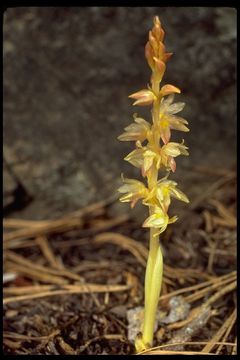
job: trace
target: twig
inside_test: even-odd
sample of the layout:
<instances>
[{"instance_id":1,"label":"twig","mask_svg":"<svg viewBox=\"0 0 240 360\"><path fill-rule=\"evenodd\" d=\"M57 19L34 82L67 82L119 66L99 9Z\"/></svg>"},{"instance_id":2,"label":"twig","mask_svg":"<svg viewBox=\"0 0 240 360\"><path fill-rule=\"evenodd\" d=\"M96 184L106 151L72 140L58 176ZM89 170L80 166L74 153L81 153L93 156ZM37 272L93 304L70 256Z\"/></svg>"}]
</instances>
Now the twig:
<instances>
[{"instance_id":1,"label":"twig","mask_svg":"<svg viewBox=\"0 0 240 360\"><path fill-rule=\"evenodd\" d=\"M235 229L237 225L237 222L235 218L235 220L230 222L230 221L217 216L214 216L213 214L212 218L214 225L220 225L224 227L230 228L231 229Z\"/></svg>"},{"instance_id":2,"label":"twig","mask_svg":"<svg viewBox=\"0 0 240 360\"><path fill-rule=\"evenodd\" d=\"M49 263L53 268L59 269L63 269L63 265L57 260L49 244L47 237L42 236L42 237L37 238L36 241L40 248L43 254Z\"/></svg>"},{"instance_id":3,"label":"twig","mask_svg":"<svg viewBox=\"0 0 240 360\"><path fill-rule=\"evenodd\" d=\"M236 276L236 272L234 270L233 272L227 275L220 278L220 281L217 281L211 285L201 290L196 293L190 295L184 298L188 302L193 302L201 298L206 295L209 291L211 291L228 283L235 280ZM224 290L226 288L224 288L220 290Z\"/></svg>"},{"instance_id":4,"label":"twig","mask_svg":"<svg viewBox=\"0 0 240 360\"><path fill-rule=\"evenodd\" d=\"M146 258L143 257L141 251L139 251L140 246L133 246L132 241L132 239L120 234L116 233L109 233L111 232L107 233L100 234L94 237L94 241L97 243L108 242L110 242L114 244L119 245L123 248L129 251L135 256L142 266L146 267Z\"/></svg>"},{"instance_id":5,"label":"twig","mask_svg":"<svg viewBox=\"0 0 240 360\"><path fill-rule=\"evenodd\" d=\"M38 225L28 228L24 228L6 233L3 239L5 243L5 241L9 241L17 239L26 239L42 235L46 235L46 234L66 231L71 229L74 228L78 227L78 228L82 226L83 222L81 218L71 218L64 221L62 219L49 222Z\"/></svg>"},{"instance_id":6,"label":"twig","mask_svg":"<svg viewBox=\"0 0 240 360\"><path fill-rule=\"evenodd\" d=\"M28 277L29 278L35 279L45 283L60 285L69 283L68 282L68 281L62 277L51 274L47 272L39 271L38 269L34 268L27 267L23 265L14 263L15 262L10 261L6 261L5 266L7 270L10 269L14 272L18 274L22 274Z\"/></svg>"},{"instance_id":7,"label":"twig","mask_svg":"<svg viewBox=\"0 0 240 360\"><path fill-rule=\"evenodd\" d=\"M202 213L205 220L205 230L207 233L211 233L213 229L212 222L212 218L210 212L208 210L204 210L203 213Z\"/></svg>"},{"instance_id":8,"label":"twig","mask_svg":"<svg viewBox=\"0 0 240 360\"><path fill-rule=\"evenodd\" d=\"M61 290L55 290L39 292L34 294L30 294L19 296L11 297L3 299L3 304L7 304L12 302L16 302L25 300L29 300L39 298L50 296L70 294L88 293L92 292L96 293L113 292L125 291L130 289L130 285L110 285L88 284L82 284L80 285L69 285L63 286Z\"/></svg>"},{"instance_id":9,"label":"twig","mask_svg":"<svg viewBox=\"0 0 240 360\"><path fill-rule=\"evenodd\" d=\"M58 269L54 269L47 267L45 267L39 264L33 262L11 251L6 251L5 256L7 260L10 260L14 263L10 263L19 269L19 271L24 272L26 275L28 272L28 268L32 269L34 274L40 275L39 274L44 276L45 274L50 275L55 275L60 278L62 276L64 276L77 281L82 281L82 277L68 270L62 269L56 270ZM63 278L61 282L66 282ZM23 264L23 267L18 266Z\"/></svg>"},{"instance_id":10,"label":"twig","mask_svg":"<svg viewBox=\"0 0 240 360\"><path fill-rule=\"evenodd\" d=\"M219 201L215 199L210 199L208 202L215 207L219 215L227 221L231 223L236 225L236 216L232 213Z\"/></svg>"},{"instance_id":11,"label":"twig","mask_svg":"<svg viewBox=\"0 0 240 360\"><path fill-rule=\"evenodd\" d=\"M121 234L112 232L104 232L94 237L94 241L98 243L109 242L122 247L132 253L137 259L141 265L145 266L148 255L148 249L142 244L131 238ZM178 279L181 277L189 278L190 277L195 277L199 279L199 277L203 277L209 279L214 277L194 269L187 269L173 268L165 264L164 265L164 273L165 277L164 278L167 283L174 285L169 278Z\"/></svg>"},{"instance_id":12,"label":"twig","mask_svg":"<svg viewBox=\"0 0 240 360\"><path fill-rule=\"evenodd\" d=\"M44 336L30 336L16 333L8 332L3 332L3 338L5 338L16 339L25 341L29 340L40 341L48 340L54 337L60 333L62 331L59 329L57 329L48 335Z\"/></svg>"},{"instance_id":13,"label":"twig","mask_svg":"<svg viewBox=\"0 0 240 360\"><path fill-rule=\"evenodd\" d=\"M221 178L215 182L204 192L200 195L191 203L190 208L192 210L196 209L203 201L209 197L212 193L225 184L230 181L235 179L236 178L236 174L235 172L227 175L223 178Z\"/></svg>"},{"instance_id":14,"label":"twig","mask_svg":"<svg viewBox=\"0 0 240 360\"><path fill-rule=\"evenodd\" d=\"M216 255L217 240L215 241L209 241L210 250L208 258L208 262L207 269L208 273L213 273L213 268L215 253Z\"/></svg>"},{"instance_id":15,"label":"twig","mask_svg":"<svg viewBox=\"0 0 240 360\"><path fill-rule=\"evenodd\" d=\"M194 351L183 351L165 350L159 350L151 351L149 350L143 353L139 353L136 355L217 355L213 353L205 353Z\"/></svg>"},{"instance_id":16,"label":"twig","mask_svg":"<svg viewBox=\"0 0 240 360\"><path fill-rule=\"evenodd\" d=\"M138 354L142 354L146 352L162 349L168 347L175 345L183 345L182 343L182 342L170 343L166 344L151 348L140 353ZM185 344L184 345L201 345L208 344L208 342L207 341L203 341L195 342L187 341L183 343ZM234 346L235 344L236 343L226 342L217 342L214 344L219 345Z\"/></svg>"},{"instance_id":17,"label":"twig","mask_svg":"<svg viewBox=\"0 0 240 360\"><path fill-rule=\"evenodd\" d=\"M217 292L213 295L205 302L206 306L208 306L214 303L215 302L224 295L236 289L237 285L237 284L236 280L232 280L232 283L222 288ZM220 284L223 285L223 284L224 283Z\"/></svg>"},{"instance_id":18,"label":"twig","mask_svg":"<svg viewBox=\"0 0 240 360\"><path fill-rule=\"evenodd\" d=\"M236 355L237 353L237 337L235 337L235 345L232 350L232 355Z\"/></svg>"},{"instance_id":19,"label":"twig","mask_svg":"<svg viewBox=\"0 0 240 360\"><path fill-rule=\"evenodd\" d=\"M217 332L209 342L202 350L202 352L209 352L213 349L216 344L216 342L220 341L220 340L224 334L229 328L230 325L233 324L234 317L236 320L236 309L235 309L232 314L228 317L220 328ZM231 328L230 329L231 331Z\"/></svg>"},{"instance_id":20,"label":"twig","mask_svg":"<svg viewBox=\"0 0 240 360\"><path fill-rule=\"evenodd\" d=\"M225 343L231 331L233 326L236 321L237 316L237 312L236 307L233 312L230 316L229 318L230 320L229 319L228 329L227 329L225 334L222 340L222 342L218 348L218 351L217 349L216 354L219 354L221 350L224 345L224 341Z\"/></svg>"},{"instance_id":21,"label":"twig","mask_svg":"<svg viewBox=\"0 0 240 360\"><path fill-rule=\"evenodd\" d=\"M214 280L209 280L205 282L191 286L176 290L169 293L161 296L160 299L160 300L164 300L183 293L191 291L195 291L203 287L205 287L212 284L212 283L216 283L217 280L213 279Z\"/></svg>"},{"instance_id":22,"label":"twig","mask_svg":"<svg viewBox=\"0 0 240 360\"><path fill-rule=\"evenodd\" d=\"M117 199L117 195L116 195L109 197L109 198L89 205L83 208L73 212L60 218L61 219L47 220L34 220L16 219L6 218L8 219L3 219L3 227L6 228L24 228L47 225L50 225L54 223L64 222L68 223L70 219L75 218L80 218L89 214L93 215L98 210L111 204Z\"/></svg>"}]
</instances>

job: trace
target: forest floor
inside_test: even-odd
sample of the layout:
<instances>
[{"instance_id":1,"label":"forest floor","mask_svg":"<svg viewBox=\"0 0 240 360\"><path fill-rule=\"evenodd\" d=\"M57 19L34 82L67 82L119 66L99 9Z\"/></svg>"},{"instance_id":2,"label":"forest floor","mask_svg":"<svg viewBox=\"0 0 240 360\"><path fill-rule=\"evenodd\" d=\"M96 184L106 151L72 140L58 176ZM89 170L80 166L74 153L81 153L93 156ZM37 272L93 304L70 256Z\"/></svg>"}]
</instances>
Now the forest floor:
<instances>
[{"instance_id":1,"label":"forest floor","mask_svg":"<svg viewBox=\"0 0 240 360\"><path fill-rule=\"evenodd\" d=\"M3 222L4 232L4 268L3 307L4 311L3 330L4 355L36 354L45 355L81 354L91 355L95 354L124 355L135 353L132 339L138 331L141 323L144 291L144 278L148 249L147 231L129 215L112 216L111 205L118 200L111 199L93 204L59 219L39 221L5 218ZM236 187L236 173L222 170L214 173L209 169L204 170L213 177L212 185L190 203L187 210L174 225L169 226L161 239L164 256L164 279L159 305L158 321L154 339L154 348L147 350L146 354L236 354Z\"/></svg>"}]
</instances>

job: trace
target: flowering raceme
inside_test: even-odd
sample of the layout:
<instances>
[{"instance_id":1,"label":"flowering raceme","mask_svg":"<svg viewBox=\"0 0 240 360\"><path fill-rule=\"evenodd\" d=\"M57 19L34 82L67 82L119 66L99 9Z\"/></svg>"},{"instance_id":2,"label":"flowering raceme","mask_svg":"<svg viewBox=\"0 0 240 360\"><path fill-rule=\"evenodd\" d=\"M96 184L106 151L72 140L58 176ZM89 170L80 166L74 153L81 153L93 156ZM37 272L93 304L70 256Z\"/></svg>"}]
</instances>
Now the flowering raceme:
<instances>
[{"instance_id":1,"label":"flowering raceme","mask_svg":"<svg viewBox=\"0 0 240 360\"><path fill-rule=\"evenodd\" d=\"M152 345L153 338L154 324L161 287L163 266L161 247L159 243L159 235L166 230L168 225L174 223L177 219L176 215L169 217L168 210L171 203L171 198L175 198L184 202L189 203L187 196L177 188L177 182L167 179L171 172L175 172L176 168L175 158L181 155L188 155L188 148L184 144L184 140L180 143L170 141L172 129L188 133L188 121L177 115L186 105L182 102L173 103L175 94L179 94L181 90L176 86L169 84L159 86L166 70L166 63L173 53L166 52L163 42L165 33L157 16L155 16L153 28L149 33L149 39L145 48L145 57L152 72L150 80L151 86L145 89L133 93L129 97L135 100L133 106L152 106L151 116L152 122L147 121L134 113L134 122L125 128L125 132L117 138L121 141L134 141L136 146L124 159L141 170L142 177L146 180L146 184L138 180L123 178L124 184L118 189L121 194L120 201L125 202L130 202L132 208L140 199L143 205L149 207L149 215L142 226L150 229L149 255L147 265L145 279L145 299L144 322L141 332L134 343L137 351L144 350ZM159 170L168 172L162 179L158 179Z\"/></svg>"}]
</instances>

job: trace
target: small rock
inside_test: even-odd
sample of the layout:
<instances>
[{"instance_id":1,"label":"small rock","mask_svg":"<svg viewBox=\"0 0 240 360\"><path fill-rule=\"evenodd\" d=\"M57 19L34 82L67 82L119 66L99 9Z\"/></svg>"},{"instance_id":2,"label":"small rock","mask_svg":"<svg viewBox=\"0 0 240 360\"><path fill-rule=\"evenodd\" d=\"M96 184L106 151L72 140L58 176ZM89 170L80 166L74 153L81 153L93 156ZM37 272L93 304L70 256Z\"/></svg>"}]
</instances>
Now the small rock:
<instances>
[{"instance_id":1,"label":"small rock","mask_svg":"<svg viewBox=\"0 0 240 360\"><path fill-rule=\"evenodd\" d=\"M136 307L127 311L128 327L128 340L132 342L134 342L138 334L138 333L142 331L142 327L144 318L144 308L142 307ZM158 322L156 319L154 331L156 331L157 330Z\"/></svg>"},{"instance_id":2,"label":"small rock","mask_svg":"<svg viewBox=\"0 0 240 360\"><path fill-rule=\"evenodd\" d=\"M160 320L161 323L168 324L176 322L182 320L186 319L187 315L188 316L190 309L190 304L187 303L182 296L175 296L171 298L169 302L170 307L170 311L168 315Z\"/></svg>"}]
</instances>

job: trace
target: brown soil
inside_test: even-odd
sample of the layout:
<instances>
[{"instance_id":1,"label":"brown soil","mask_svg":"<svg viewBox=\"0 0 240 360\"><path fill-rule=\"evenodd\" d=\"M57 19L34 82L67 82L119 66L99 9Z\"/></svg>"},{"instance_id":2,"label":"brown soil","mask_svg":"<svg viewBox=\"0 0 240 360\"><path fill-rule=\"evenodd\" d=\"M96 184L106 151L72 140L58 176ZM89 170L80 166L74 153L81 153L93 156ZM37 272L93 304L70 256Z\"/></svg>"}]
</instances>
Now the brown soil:
<instances>
[{"instance_id":1,"label":"brown soil","mask_svg":"<svg viewBox=\"0 0 240 360\"><path fill-rule=\"evenodd\" d=\"M134 354L134 346L128 339L128 327L127 314L128 310L143 305L143 285L148 243L146 230L142 229L141 225L127 215L115 217L111 216L111 208L114 200L110 199L87 207L58 220L32 221L8 218L4 219L4 312L3 331L4 354L51 354L55 355L70 354ZM163 286L159 305L159 309L167 314L169 310L169 302L174 295L181 295L186 303L190 304L190 311L185 319L160 325L156 331L154 343L155 349L149 350L149 354L197 354L202 353L231 355L236 353L236 198L236 174L228 172L213 173L214 180L208 191L193 200L185 213L179 214L179 221L169 227L161 238L165 261Z\"/></svg>"}]
</instances>

